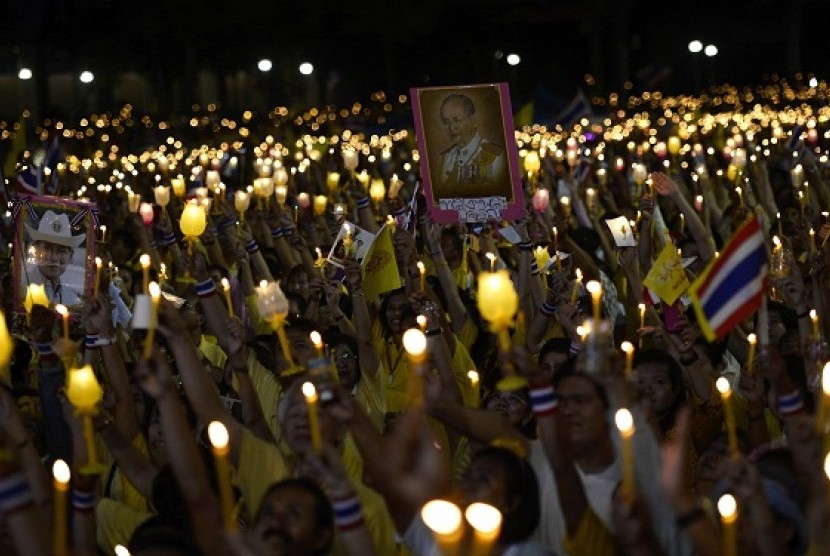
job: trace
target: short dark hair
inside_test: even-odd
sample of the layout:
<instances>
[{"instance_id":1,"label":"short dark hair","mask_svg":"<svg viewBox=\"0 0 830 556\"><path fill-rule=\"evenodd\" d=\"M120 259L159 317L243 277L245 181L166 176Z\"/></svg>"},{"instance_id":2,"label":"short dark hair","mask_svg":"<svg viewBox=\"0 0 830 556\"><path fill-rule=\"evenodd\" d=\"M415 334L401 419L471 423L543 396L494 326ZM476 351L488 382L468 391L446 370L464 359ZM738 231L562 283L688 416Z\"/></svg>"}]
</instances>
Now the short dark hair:
<instances>
[{"instance_id":1,"label":"short dark hair","mask_svg":"<svg viewBox=\"0 0 830 556\"><path fill-rule=\"evenodd\" d=\"M135 530L129 540L127 548L133 554L139 554L143 551L151 551L162 548L175 551L186 556L203 554L190 534L166 517L156 515L140 524Z\"/></svg>"},{"instance_id":2,"label":"short dark hair","mask_svg":"<svg viewBox=\"0 0 830 556\"><path fill-rule=\"evenodd\" d=\"M476 113L475 106L472 100L466 95L459 93L453 93L444 98L441 105L441 110L443 110L444 106L448 103L453 101L461 103L463 107L465 112L468 116L472 115Z\"/></svg>"},{"instance_id":3,"label":"short dark hair","mask_svg":"<svg viewBox=\"0 0 830 556\"><path fill-rule=\"evenodd\" d=\"M317 520L316 521L316 529L319 535L326 532L333 533L334 525L334 518L332 506L328 498L321 488L314 482L306 478L287 478L271 485L262 497L263 501L273 493L290 488L297 488L306 492L312 496L314 503ZM327 554L334 538L332 533L328 543L314 554ZM256 521L259 520L263 506L260 502L260 506L257 510Z\"/></svg>"},{"instance_id":4,"label":"short dark hair","mask_svg":"<svg viewBox=\"0 0 830 556\"><path fill-rule=\"evenodd\" d=\"M677 361L670 355L662 350L652 349L640 351L636 354L633 363L634 367L644 364L652 364L661 365L666 369L666 373L672 386L676 390L677 395L668 409L663 415L657 415L660 427L664 434L668 432L674 425L677 414L680 409L685 403L687 399L685 383L683 377L682 369Z\"/></svg>"}]
</instances>

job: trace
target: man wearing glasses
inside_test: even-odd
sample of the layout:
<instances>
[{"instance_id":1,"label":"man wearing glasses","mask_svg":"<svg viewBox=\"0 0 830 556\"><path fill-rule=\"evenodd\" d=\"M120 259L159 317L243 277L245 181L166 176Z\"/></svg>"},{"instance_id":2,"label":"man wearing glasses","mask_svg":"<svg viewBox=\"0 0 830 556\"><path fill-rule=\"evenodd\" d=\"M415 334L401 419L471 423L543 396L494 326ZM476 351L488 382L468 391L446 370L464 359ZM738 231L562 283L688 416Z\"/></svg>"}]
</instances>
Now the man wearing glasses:
<instances>
[{"instance_id":1,"label":"man wearing glasses","mask_svg":"<svg viewBox=\"0 0 830 556\"><path fill-rule=\"evenodd\" d=\"M29 253L35 266L33 270L28 272L26 278L27 283L40 283L44 285L47 296L51 304L61 303L67 306L72 306L80 303L80 291L69 285L61 282L61 277L66 271L74 255L74 251L85 239L85 235L81 234L76 236L71 235L71 225L66 214L58 214L50 210L45 212L36 229L26 224L26 229L31 241Z\"/></svg>"},{"instance_id":2,"label":"man wearing glasses","mask_svg":"<svg viewBox=\"0 0 830 556\"><path fill-rule=\"evenodd\" d=\"M441 154L439 164L441 169L438 197L482 197L494 195L499 189L499 185L507 180L504 147L486 140L479 134L475 103L465 94L454 93L449 95L443 100L440 110L441 126L452 142L452 146Z\"/></svg>"}]
</instances>

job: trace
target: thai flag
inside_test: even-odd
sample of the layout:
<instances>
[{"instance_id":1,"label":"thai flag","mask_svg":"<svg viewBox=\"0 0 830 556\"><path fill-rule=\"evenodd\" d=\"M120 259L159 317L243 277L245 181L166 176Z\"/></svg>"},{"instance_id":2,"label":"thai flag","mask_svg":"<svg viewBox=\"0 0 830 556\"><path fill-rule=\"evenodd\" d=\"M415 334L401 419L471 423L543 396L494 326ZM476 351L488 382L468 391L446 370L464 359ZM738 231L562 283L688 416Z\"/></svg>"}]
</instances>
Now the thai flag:
<instances>
[{"instance_id":1,"label":"thai flag","mask_svg":"<svg viewBox=\"0 0 830 556\"><path fill-rule=\"evenodd\" d=\"M43 169L48 168L49 172L42 172L42 183L41 187L42 193L49 195L55 195L58 189L58 177L57 166L61 158L62 154L58 135L54 135L47 148L45 157L43 163Z\"/></svg>"},{"instance_id":2,"label":"thai flag","mask_svg":"<svg viewBox=\"0 0 830 556\"><path fill-rule=\"evenodd\" d=\"M731 329L754 313L760 306L765 289L768 261L767 250L762 230L757 219L753 216L738 229L718 258L713 261L689 289L689 293L701 327L707 340L711 341L722 338L729 333Z\"/></svg>"},{"instance_id":3,"label":"thai flag","mask_svg":"<svg viewBox=\"0 0 830 556\"><path fill-rule=\"evenodd\" d=\"M590 101L583 91L580 89L578 93L565 109L562 110L554 119L555 122L559 123L565 127L568 127L578 122L585 117L590 118L593 114L592 107Z\"/></svg>"},{"instance_id":4,"label":"thai flag","mask_svg":"<svg viewBox=\"0 0 830 556\"><path fill-rule=\"evenodd\" d=\"M15 185L16 192L20 194L40 195L41 170L33 164L22 167L18 173Z\"/></svg>"}]
</instances>

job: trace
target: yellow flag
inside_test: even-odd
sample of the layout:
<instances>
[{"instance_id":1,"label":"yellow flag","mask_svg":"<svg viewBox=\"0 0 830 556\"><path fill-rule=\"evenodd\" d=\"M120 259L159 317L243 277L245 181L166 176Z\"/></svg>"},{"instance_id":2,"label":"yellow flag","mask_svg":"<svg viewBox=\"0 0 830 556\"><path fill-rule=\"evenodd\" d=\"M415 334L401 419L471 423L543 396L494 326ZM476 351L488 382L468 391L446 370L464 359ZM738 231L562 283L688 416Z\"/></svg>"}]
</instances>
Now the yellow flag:
<instances>
[{"instance_id":1,"label":"yellow flag","mask_svg":"<svg viewBox=\"0 0 830 556\"><path fill-rule=\"evenodd\" d=\"M393 247L390 229L385 224L378 233L377 238L373 243L363 263L363 289L366 296L370 298L383 293L399 288L401 283Z\"/></svg>"},{"instance_id":2,"label":"yellow flag","mask_svg":"<svg viewBox=\"0 0 830 556\"><path fill-rule=\"evenodd\" d=\"M520 129L525 126L529 126L533 124L534 118L534 102L530 101L523 105L518 112L514 115L514 128Z\"/></svg>"},{"instance_id":3,"label":"yellow flag","mask_svg":"<svg viewBox=\"0 0 830 556\"><path fill-rule=\"evenodd\" d=\"M673 244L669 242L661 252L645 279L643 284L659 296L662 300L671 305L687 290L690 285L679 256Z\"/></svg>"}]
</instances>

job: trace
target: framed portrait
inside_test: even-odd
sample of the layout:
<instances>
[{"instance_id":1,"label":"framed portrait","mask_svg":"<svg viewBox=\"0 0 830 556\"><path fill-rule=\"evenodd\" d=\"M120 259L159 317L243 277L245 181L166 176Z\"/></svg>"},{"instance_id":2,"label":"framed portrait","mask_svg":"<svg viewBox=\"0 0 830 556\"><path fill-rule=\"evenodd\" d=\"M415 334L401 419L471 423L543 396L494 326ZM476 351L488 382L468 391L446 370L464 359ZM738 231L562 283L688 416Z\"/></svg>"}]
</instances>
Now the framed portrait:
<instances>
[{"instance_id":1,"label":"framed portrait","mask_svg":"<svg viewBox=\"0 0 830 556\"><path fill-rule=\"evenodd\" d=\"M471 222L520 218L524 210L524 205L517 146L515 140L508 85L504 83L425 88L412 88L410 92L420 158L422 182L430 216L438 223Z\"/></svg>"},{"instance_id":2,"label":"framed portrait","mask_svg":"<svg viewBox=\"0 0 830 556\"><path fill-rule=\"evenodd\" d=\"M54 197L19 197L15 202L13 213L15 228L14 289L16 312L23 312L27 289L30 284L38 284L43 286L51 306L60 303L70 307L80 304L83 295L91 295L95 269L94 260L95 239L94 204L62 199Z\"/></svg>"}]
</instances>

